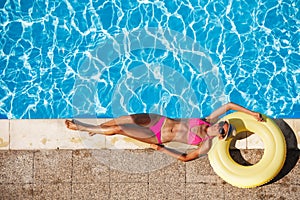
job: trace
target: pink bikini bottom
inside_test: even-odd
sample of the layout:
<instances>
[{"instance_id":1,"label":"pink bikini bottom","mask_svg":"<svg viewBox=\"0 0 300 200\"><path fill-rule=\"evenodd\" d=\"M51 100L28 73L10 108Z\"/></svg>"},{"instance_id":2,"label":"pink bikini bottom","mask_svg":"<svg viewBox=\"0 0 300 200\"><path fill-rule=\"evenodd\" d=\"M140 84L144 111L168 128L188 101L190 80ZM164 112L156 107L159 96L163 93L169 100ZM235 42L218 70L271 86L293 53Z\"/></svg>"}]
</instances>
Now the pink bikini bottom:
<instances>
[{"instance_id":1,"label":"pink bikini bottom","mask_svg":"<svg viewBox=\"0 0 300 200\"><path fill-rule=\"evenodd\" d=\"M151 127L150 128L150 129L156 136L159 144L162 144L161 137L161 129L165 121L166 117L161 117L159 121L154 125Z\"/></svg>"}]
</instances>

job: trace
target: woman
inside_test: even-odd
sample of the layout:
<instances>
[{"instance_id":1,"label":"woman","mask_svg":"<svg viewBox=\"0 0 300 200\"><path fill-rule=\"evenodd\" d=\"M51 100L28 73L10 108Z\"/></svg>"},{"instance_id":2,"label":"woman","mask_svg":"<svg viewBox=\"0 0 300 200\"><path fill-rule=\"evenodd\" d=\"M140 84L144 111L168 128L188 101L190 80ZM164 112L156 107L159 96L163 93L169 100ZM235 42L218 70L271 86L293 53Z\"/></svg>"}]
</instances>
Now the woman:
<instances>
[{"instance_id":1,"label":"woman","mask_svg":"<svg viewBox=\"0 0 300 200\"><path fill-rule=\"evenodd\" d=\"M263 121L261 114L256 112L251 111L239 105L230 102L222 106L213 112L207 117L203 119L196 118L188 119L173 119L163 116L155 114L134 114L113 119L100 125L91 125L72 120L73 121L67 120L65 122L67 129L84 131L88 132L92 136L96 134L111 135L119 134L130 137L143 142L149 143L151 148L163 152L180 160L186 162L197 158L202 155L207 153L211 147L213 138L217 137L224 140L229 137L230 137L235 128L232 125L225 121L213 124L213 123L217 121L218 117L230 110L240 111L251 115L259 121ZM163 143L171 142L174 141L192 145L197 145L198 148L188 153L183 154L163 146Z\"/></svg>"}]
</instances>

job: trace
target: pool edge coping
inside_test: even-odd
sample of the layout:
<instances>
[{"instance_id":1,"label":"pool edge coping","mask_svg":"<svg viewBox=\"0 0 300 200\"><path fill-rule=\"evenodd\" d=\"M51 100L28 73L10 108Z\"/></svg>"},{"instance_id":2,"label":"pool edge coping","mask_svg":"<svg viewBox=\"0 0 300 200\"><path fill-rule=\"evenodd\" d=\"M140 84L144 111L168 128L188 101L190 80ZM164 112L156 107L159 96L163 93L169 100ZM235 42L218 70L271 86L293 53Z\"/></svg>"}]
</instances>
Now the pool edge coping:
<instances>
[{"instance_id":1,"label":"pool edge coping","mask_svg":"<svg viewBox=\"0 0 300 200\"><path fill-rule=\"evenodd\" d=\"M149 144L143 143L127 137L118 135L114 136L106 136L100 135L90 136L84 132L68 130L64 123L65 119L0 119L0 150L39 150L43 149L47 150L54 149L126 149L144 149L149 148ZM240 149L264 149L263 144L256 135L252 135L244 139L238 140L234 147ZM297 140L297 146L300 150L300 119L283 119L293 131ZM94 124L100 124L110 119L111 118L99 118L97 119L80 119L84 122ZM166 145L175 148L184 149L195 148L192 146L186 145L173 142Z\"/></svg>"}]
</instances>

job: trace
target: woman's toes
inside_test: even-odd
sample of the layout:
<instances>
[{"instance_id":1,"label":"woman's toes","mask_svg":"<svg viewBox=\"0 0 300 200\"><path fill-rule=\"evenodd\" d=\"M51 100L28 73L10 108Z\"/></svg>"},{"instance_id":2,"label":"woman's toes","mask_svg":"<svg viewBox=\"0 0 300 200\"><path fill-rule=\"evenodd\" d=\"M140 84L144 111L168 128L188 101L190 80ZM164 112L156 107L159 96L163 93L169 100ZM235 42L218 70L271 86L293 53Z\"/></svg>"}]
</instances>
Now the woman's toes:
<instances>
[{"instance_id":1,"label":"woman's toes","mask_svg":"<svg viewBox=\"0 0 300 200\"><path fill-rule=\"evenodd\" d=\"M71 121L69 120L65 120L65 124L67 128L69 128Z\"/></svg>"},{"instance_id":2,"label":"woman's toes","mask_svg":"<svg viewBox=\"0 0 300 200\"><path fill-rule=\"evenodd\" d=\"M65 123L67 128L73 130L78 130L77 126L74 122L70 120L66 120Z\"/></svg>"},{"instance_id":3,"label":"woman's toes","mask_svg":"<svg viewBox=\"0 0 300 200\"><path fill-rule=\"evenodd\" d=\"M89 133L90 136L93 136L97 133L90 132Z\"/></svg>"}]
</instances>

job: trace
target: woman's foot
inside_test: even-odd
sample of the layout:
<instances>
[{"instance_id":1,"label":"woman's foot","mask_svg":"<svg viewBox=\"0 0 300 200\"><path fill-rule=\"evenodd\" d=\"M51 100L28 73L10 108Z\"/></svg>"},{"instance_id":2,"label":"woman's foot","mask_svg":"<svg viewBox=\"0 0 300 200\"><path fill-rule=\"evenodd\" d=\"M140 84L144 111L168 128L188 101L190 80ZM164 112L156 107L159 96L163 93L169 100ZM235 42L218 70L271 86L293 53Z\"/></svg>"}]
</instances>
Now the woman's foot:
<instances>
[{"instance_id":1,"label":"woman's foot","mask_svg":"<svg viewBox=\"0 0 300 200\"><path fill-rule=\"evenodd\" d=\"M97 134L98 133L91 132L87 133L91 136L93 136Z\"/></svg>"},{"instance_id":2,"label":"woman's foot","mask_svg":"<svg viewBox=\"0 0 300 200\"><path fill-rule=\"evenodd\" d=\"M79 130L78 125L73 121L75 120L65 120L65 124L68 129L73 130Z\"/></svg>"},{"instance_id":3,"label":"woman's foot","mask_svg":"<svg viewBox=\"0 0 300 200\"><path fill-rule=\"evenodd\" d=\"M83 123L73 119L74 120L65 120L65 124L68 129L72 130L76 130L87 131L90 136L93 136L97 134L97 133L87 130L88 128L84 126L87 125Z\"/></svg>"},{"instance_id":4,"label":"woman's foot","mask_svg":"<svg viewBox=\"0 0 300 200\"><path fill-rule=\"evenodd\" d=\"M74 120L66 120L65 123L66 127L71 130L76 130L88 132L89 135L92 136L96 134L111 135L113 135L120 132L121 130L119 126L109 126L103 125L102 128L100 124L100 126L91 125L83 123L79 121L72 119Z\"/></svg>"}]
</instances>

